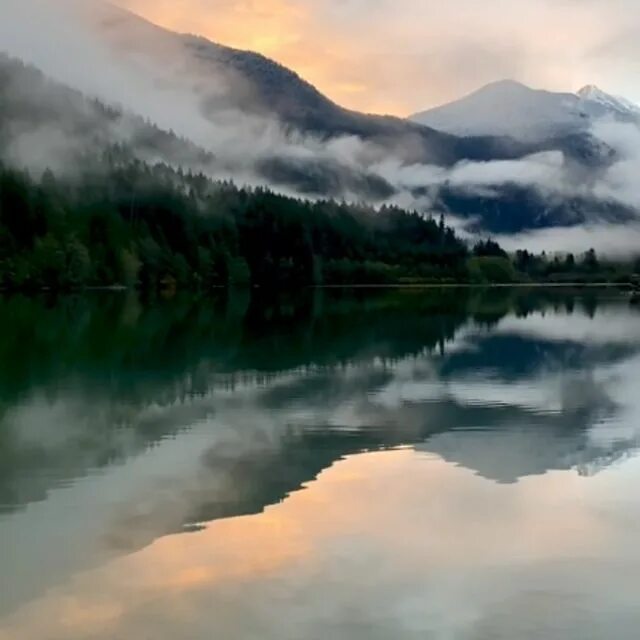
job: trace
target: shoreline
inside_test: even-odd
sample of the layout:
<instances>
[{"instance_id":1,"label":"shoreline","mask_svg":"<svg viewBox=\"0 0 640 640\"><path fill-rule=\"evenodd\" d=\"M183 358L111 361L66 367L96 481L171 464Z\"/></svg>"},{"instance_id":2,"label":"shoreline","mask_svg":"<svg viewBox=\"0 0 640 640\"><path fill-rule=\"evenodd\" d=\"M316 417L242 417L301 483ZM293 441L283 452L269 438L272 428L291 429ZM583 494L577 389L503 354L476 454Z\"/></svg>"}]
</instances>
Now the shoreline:
<instances>
[{"instance_id":1,"label":"shoreline","mask_svg":"<svg viewBox=\"0 0 640 640\"><path fill-rule=\"evenodd\" d=\"M279 293L294 293L306 290L430 290L457 289L473 289L477 290L488 289L591 289L616 290L622 293L639 294L640 290L636 285L629 283L591 282L587 283L579 282L553 283L536 282L524 283L433 283L379 284L343 284L307 285L296 289L292 288L269 288L256 286L242 287L214 287L205 291L193 289L155 290L141 289L119 285L85 287L81 289L62 290L49 288L20 290L20 289L0 289L0 295L16 295L35 296L44 294L61 295L75 295L87 293L132 293L146 294L150 293L163 294L180 294L189 293L202 295L215 292L219 293L224 291L247 292L257 291Z\"/></svg>"},{"instance_id":2,"label":"shoreline","mask_svg":"<svg viewBox=\"0 0 640 640\"><path fill-rule=\"evenodd\" d=\"M510 288L596 288L617 289L623 291L635 291L634 285L623 283L597 282L589 283L572 282L562 283L545 283L536 282L532 283L489 283L485 284L463 283L445 283L439 284L435 283L413 284L382 284L378 285L372 284L338 285L317 285L310 288L316 289L435 289L450 288L473 289Z\"/></svg>"}]
</instances>

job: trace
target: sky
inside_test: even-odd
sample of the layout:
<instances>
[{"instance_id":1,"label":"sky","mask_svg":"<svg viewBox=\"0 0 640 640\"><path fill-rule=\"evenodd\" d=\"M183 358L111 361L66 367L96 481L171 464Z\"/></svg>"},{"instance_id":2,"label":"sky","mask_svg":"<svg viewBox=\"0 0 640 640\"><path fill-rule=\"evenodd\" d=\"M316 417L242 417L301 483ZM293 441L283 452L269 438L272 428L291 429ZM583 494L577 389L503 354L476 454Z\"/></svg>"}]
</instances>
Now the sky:
<instances>
[{"instance_id":1,"label":"sky","mask_svg":"<svg viewBox=\"0 0 640 640\"><path fill-rule=\"evenodd\" d=\"M489 82L509 78L551 90L574 91L589 83L640 102L640 3L635 0L425 0L115 0L120 5L172 30L194 33L231 46L258 51L290 67L342 105L367 112L406 115L453 100Z\"/></svg>"}]
</instances>

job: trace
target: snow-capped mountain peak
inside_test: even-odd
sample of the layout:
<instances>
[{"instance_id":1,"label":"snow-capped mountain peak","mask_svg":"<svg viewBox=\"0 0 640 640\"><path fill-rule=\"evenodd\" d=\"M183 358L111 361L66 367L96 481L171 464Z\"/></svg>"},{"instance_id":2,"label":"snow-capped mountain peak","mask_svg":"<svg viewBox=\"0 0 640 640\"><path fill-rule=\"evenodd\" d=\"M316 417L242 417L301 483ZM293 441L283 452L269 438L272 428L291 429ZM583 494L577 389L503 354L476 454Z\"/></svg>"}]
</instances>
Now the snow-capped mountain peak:
<instances>
[{"instance_id":1,"label":"snow-capped mountain peak","mask_svg":"<svg viewBox=\"0 0 640 640\"><path fill-rule=\"evenodd\" d=\"M584 99L594 100L598 100L604 97L608 97L608 95L596 86L592 84L588 84L578 91L577 94L580 97Z\"/></svg>"},{"instance_id":2,"label":"snow-capped mountain peak","mask_svg":"<svg viewBox=\"0 0 640 640\"><path fill-rule=\"evenodd\" d=\"M609 94L605 92L595 85L587 85L577 92L578 97L582 100L600 105L612 111L625 115L631 114L634 115L640 115L640 107L627 99Z\"/></svg>"},{"instance_id":3,"label":"snow-capped mountain peak","mask_svg":"<svg viewBox=\"0 0 640 640\"><path fill-rule=\"evenodd\" d=\"M500 135L528 141L537 140L588 130L597 119L612 117L618 120L640 122L640 108L629 101L606 93L594 85L588 85L576 93L564 93L533 89L515 81L507 80L492 83L457 101L411 116L411 120L452 134L463 135Z\"/></svg>"}]
</instances>

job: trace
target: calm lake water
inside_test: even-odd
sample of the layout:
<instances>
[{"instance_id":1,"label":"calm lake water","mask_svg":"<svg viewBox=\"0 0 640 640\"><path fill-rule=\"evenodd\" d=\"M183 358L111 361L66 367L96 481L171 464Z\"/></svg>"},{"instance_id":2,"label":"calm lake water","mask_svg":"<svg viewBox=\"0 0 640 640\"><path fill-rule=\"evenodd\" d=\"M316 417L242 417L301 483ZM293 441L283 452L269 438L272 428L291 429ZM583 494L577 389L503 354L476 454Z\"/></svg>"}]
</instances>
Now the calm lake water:
<instances>
[{"instance_id":1,"label":"calm lake water","mask_svg":"<svg viewBox=\"0 0 640 640\"><path fill-rule=\"evenodd\" d=\"M180 298L145 303L128 294L101 294L55 301L11 297L0 305L0 639L305 640L336 639L539 640L638 640L640 623L640 310L618 292L505 290L451 291L315 292L280 301L239 295L207 301Z\"/></svg>"}]
</instances>

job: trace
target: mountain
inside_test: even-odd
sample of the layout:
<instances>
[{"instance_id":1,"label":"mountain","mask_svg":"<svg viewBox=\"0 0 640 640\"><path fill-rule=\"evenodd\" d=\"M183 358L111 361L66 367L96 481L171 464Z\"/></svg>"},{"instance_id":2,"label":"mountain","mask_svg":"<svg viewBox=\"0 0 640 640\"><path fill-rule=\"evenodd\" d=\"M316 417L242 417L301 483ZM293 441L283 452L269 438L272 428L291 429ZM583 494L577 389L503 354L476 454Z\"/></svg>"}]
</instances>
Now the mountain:
<instances>
[{"instance_id":1,"label":"mountain","mask_svg":"<svg viewBox=\"0 0 640 640\"><path fill-rule=\"evenodd\" d=\"M80 92L53 81L35 68L0 53L0 158L18 165L40 170L68 165L71 170L76 159L88 151L95 156L112 145L125 145L139 160L152 161L160 160L189 168L201 167L214 162L213 156L191 141L164 130L142 117L85 96Z\"/></svg>"},{"instance_id":2,"label":"mountain","mask_svg":"<svg viewBox=\"0 0 640 640\"><path fill-rule=\"evenodd\" d=\"M576 93L559 93L533 89L514 81L506 80L490 84L457 101L411 116L410 121L456 135L467 136L487 135L492 136L508 136L521 141L531 142L559 136L584 132L597 120L604 117L611 117L621 121L640 122L640 108L628 101L610 95L593 86L588 86Z\"/></svg>"},{"instance_id":3,"label":"mountain","mask_svg":"<svg viewBox=\"0 0 640 640\"><path fill-rule=\"evenodd\" d=\"M529 153L531 149L512 140L482 136L460 138L397 117L365 114L346 109L336 104L293 71L262 55L225 46L197 36L172 32L124 10L104 4L95 25L103 39L110 43L122 58L140 65L142 59L146 73L156 74L163 84L169 83L197 97L200 113L215 123L232 111L245 116L275 121L287 131L311 135L322 140L347 136L354 136L371 143L381 150L381 155L395 154L403 161L451 165L460 160L487 160L497 158L513 158Z\"/></svg>"},{"instance_id":4,"label":"mountain","mask_svg":"<svg viewBox=\"0 0 640 640\"><path fill-rule=\"evenodd\" d=\"M246 166L231 165L226 158L215 154L185 137L161 128L147 119L118 107L92 98L50 79L36 68L0 53L0 160L19 167L28 167L38 172L53 168L58 174L75 175L80 167L85 170L98 163L105 152L111 153L115 146L126 161L133 159L152 164L162 162L187 170L202 172L213 177L243 176L240 169L247 170ZM353 192L370 200L386 199L394 193L393 187L380 177L331 159L301 158L294 160L269 153L254 161L255 180L262 180L306 194L339 196Z\"/></svg>"},{"instance_id":5,"label":"mountain","mask_svg":"<svg viewBox=\"0 0 640 640\"><path fill-rule=\"evenodd\" d=\"M48 78L34 67L0 54L0 160L41 171L53 167L58 174L76 175L80 166L84 172L92 167L99 171L104 152L112 156L114 145L125 163L133 158L151 164L161 162L216 177L233 177L234 171L224 156L220 157L189 140L159 127L143 117L93 99ZM498 188L480 192L445 183L440 187L432 205L434 213L451 213L467 221L471 232L508 233L554 226L578 225L595 220L620 223L633 219L635 213L620 205L586 198L547 200L533 188L504 184ZM274 152L256 159L253 168L257 179L305 195L343 197L350 194L376 203L396 195L399 189L372 169L349 165L329 156L288 157ZM585 136L574 135L563 138L561 146L587 167L602 162L603 152ZM429 194L430 189L417 187L412 190L412 196L419 198ZM550 150L556 148L557 140L545 142ZM482 150L491 157L493 152L490 144Z\"/></svg>"},{"instance_id":6,"label":"mountain","mask_svg":"<svg viewBox=\"0 0 640 640\"><path fill-rule=\"evenodd\" d=\"M469 186L449 179L449 169L475 163L482 167L502 160L519 160L541 152L558 151L581 185L588 184L614 161L614 150L558 115L556 93L536 92L515 83L498 83L480 93L506 97L503 104L526 103L531 93L544 95L546 135L515 138L498 131L485 135L458 135L399 118L359 113L340 107L291 70L259 54L226 47L197 36L170 32L120 8L92 3L87 17L90 40L100 43L100 57L87 50L87 59L99 62L90 79L80 73L50 68L44 58L39 61L47 75L0 53L0 158L37 169L53 168L60 173L85 165L113 145L126 146L126 157L205 173L208 177L269 186L302 197L329 197L380 203L397 196L404 202L428 201L433 213L450 213L473 221L472 231L510 232L556 225L631 219L634 213L616 203L601 202L584 189L577 201L561 194L548 203L545 189L511 184L495 163L495 183ZM588 105L594 114L610 110L600 99L572 97ZM425 176L423 184L411 175L408 186L399 176L405 169ZM548 122L563 122L563 126L547 126Z\"/></svg>"},{"instance_id":7,"label":"mountain","mask_svg":"<svg viewBox=\"0 0 640 640\"><path fill-rule=\"evenodd\" d=\"M523 140L502 132L481 133L448 131L446 127L432 125L391 116L366 114L341 107L293 71L260 54L228 47L198 36L176 33L160 27L130 12L104 4L97 18L92 14L100 35L126 63L140 67L142 60L145 73L153 77L154 83L176 87L197 97L199 113L215 124L228 121L229 113L276 123L288 134L308 135L323 141L352 136L371 144L367 150L370 160L381 161L393 156L402 162L451 166L460 161L485 161L520 158L538 152L557 149L578 162L590 164L603 162L602 149L589 136L563 127L548 139Z\"/></svg>"}]
</instances>

